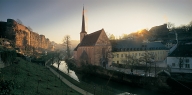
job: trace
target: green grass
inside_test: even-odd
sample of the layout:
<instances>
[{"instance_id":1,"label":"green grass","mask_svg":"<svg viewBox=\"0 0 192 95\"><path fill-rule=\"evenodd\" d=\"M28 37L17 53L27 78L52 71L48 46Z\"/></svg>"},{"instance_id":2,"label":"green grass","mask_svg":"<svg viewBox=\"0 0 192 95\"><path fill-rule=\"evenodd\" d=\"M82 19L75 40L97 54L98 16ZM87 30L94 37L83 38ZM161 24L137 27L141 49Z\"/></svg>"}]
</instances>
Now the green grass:
<instances>
[{"instance_id":1,"label":"green grass","mask_svg":"<svg viewBox=\"0 0 192 95\"><path fill-rule=\"evenodd\" d=\"M113 95L123 92L116 89L111 88L107 86L102 86L96 85L94 89L94 86L92 85L82 81L80 82L78 82L69 76L62 72L57 70L58 69L53 66L49 66L56 71L62 76L72 83L78 87L87 91L91 93L94 93L94 91L96 95Z\"/></svg>"},{"instance_id":2,"label":"green grass","mask_svg":"<svg viewBox=\"0 0 192 95\"><path fill-rule=\"evenodd\" d=\"M20 60L18 64L13 64L0 70L1 71L0 75L0 79L6 80L10 80L14 81L14 88L11 92L12 94L17 95L82 95L70 88L66 85L59 79L50 71L46 67L39 65L35 63L31 63L24 60L20 58L16 58Z\"/></svg>"}]
</instances>

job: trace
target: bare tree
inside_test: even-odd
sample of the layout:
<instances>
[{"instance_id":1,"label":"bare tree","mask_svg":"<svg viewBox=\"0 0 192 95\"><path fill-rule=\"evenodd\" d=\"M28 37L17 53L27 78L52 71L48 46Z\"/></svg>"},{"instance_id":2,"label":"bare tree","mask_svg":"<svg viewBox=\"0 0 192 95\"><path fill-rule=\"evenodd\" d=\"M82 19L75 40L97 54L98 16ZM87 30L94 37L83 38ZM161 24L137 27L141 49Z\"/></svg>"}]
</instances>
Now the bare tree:
<instances>
[{"instance_id":1,"label":"bare tree","mask_svg":"<svg viewBox=\"0 0 192 95\"><path fill-rule=\"evenodd\" d=\"M63 40L63 44L65 48L66 46L66 54L67 54L66 58L70 58L71 56L70 52L70 48L71 44L70 37L69 35L66 35Z\"/></svg>"},{"instance_id":2,"label":"bare tree","mask_svg":"<svg viewBox=\"0 0 192 95\"><path fill-rule=\"evenodd\" d=\"M21 20L19 19L17 19L16 22L20 24L23 24Z\"/></svg>"},{"instance_id":3,"label":"bare tree","mask_svg":"<svg viewBox=\"0 0 192 95\"><path fill-rule=\"evenodd\" d=\"M186 58L182 57L178 57L179 61L178 63L179 65L179 69L183 68L184 60Z\"/></svg>"},{"instance_id":4,"label":"bare tree","mask_svg":"<svg viewBox=\"0 0 192 95\"><path fill-rule=\"evenodd\" d=\"M173 30L175 27L174 23L169 22L167 23L167 27L169 30Z\"/></svg>"},{"instance_id":5,"label":"bare tree","mask_svg":"<svg viewBox=\"0 0 192 95\"><path fill-rule=\"evenodd\" d=\"M155 56L155 54L151 52L145 51L146 52L141 55L143 56L139 58L141 59L139 59L141 63L144 63L145 65L145 77L147 74L148 71L150 75L151 70L151 66L154 62ZM149 66L148 67L148 65L149 65Z\"/></svg>"},{"instance_id":6,"label":"bare tree","mask_svg":"<svg viewBox=\"0 0 192 95\"><path fill-rule=\"evenodd\" d=\"M62 60L63 56L58 50L56 54L57 55L55 55L58 67L58 71L59 69L59 67Z\"/></svg>"},{"instance_id":7,"label":"bare tree","mask_svg":"<svg viewBox=\"0 0 192 95\"><path fill-rule=\"evenodd\" d=\"M125 63L125 67L128 67L126 66L130 67L131 71L131 74L133 74L133 70L135 65L138 63L138 59L134 56L130 55L126 55L124 60L121 61L124 63Z\"/></svg>"}]
</instances>

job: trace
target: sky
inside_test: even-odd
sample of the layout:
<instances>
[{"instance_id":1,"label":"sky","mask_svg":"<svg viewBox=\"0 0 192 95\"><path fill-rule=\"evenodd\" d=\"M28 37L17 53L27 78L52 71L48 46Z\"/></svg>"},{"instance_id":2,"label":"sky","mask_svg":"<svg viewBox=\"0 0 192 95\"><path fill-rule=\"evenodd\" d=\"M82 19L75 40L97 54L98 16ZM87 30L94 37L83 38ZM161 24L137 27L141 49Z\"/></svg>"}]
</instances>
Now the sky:
<instances>
[{"instance_id":1,"label":"sky","mask_svg":"<svg viewBox=\"0 0 192 95\"><path fill-rule=\"evenodd\" d=\"M86 26L86 30L88 34L94 32L103 28L107 34L114 34L117 38L123 34L128 34L132 32L135 32L141 29L149 29L152 27L164 24L168 22L174 23L176 26L185 25L192 21L192 11L191 13L192 5L192 0L0 0L0 21L7 21L7 19L13 19L15 20L20 19L25 26L30 26L34 32L45 35L45 37L57 43L61 43L65 35L70 35L71 40L79 40L80 36L82 20L82 11L84 6L85 10Z\"/></svg>"}]
</instances>

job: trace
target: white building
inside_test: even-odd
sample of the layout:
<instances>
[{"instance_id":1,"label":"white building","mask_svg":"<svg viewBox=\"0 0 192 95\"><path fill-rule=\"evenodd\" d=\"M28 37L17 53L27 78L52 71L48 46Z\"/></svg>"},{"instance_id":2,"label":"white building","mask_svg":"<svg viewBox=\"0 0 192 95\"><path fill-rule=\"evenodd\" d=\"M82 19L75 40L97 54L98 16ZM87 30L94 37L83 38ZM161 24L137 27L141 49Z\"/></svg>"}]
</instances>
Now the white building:
<instances>
[{"instance_id":1,"label":"white building","mask_svg":"<svg viewBox=\"0 0 192 95\"><path fill-rule=\"evenodd\" d=\"M183 45L178 45L176 49L167 57L167 64L170 71L170 72L175 73L192 73L192 44L181 44Z\"/></svg>"}]
</instances>

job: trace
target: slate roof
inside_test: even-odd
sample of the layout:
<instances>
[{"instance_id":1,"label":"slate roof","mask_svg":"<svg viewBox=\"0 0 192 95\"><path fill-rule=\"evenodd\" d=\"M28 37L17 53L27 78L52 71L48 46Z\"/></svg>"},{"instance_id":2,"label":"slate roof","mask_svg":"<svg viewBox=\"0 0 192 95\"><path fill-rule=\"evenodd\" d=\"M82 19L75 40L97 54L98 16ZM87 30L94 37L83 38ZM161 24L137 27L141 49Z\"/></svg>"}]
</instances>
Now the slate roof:
<instances>
[{"instance_id":1,"label":"slate roof","mask_svg":"<svg viewBox=\"0 0 192 95\"><path fill-rule=\"evenodd\" d=\"M82 40L77 46L74 50L75 51L76 51L78 47L83 46L94 46L96 43L98 39L102 32L103 30L104 32L104 29L100 29L102 30L99 30L90 34L88 34L85 36L84 37Z\"/></svg>"},{"instance_id":2,"label":"slate roof","mask_svg":"<svg viewBox=\"0 0 192 95\"><path fill-rule=\"evenodd\" d=\"M100 30L99 30L90 34L86 35L80 43L79 46L94 46L96 43L102 31L105 31L102 29Z\"/></svg>"},{"instance_id":3,"label":"slate roof","mask_svg":"<svg viewBox=\"0 0 192 95\"><path fill-rule=\"evenodd\" d=\"M168 57L192 57L192 44L188 43L184 44L179 44L177 47Z\"/></svg>"},{"instance_id":4,"label":"slate roof","mask_svg":"<svg viewBox=\"0 0 192 95\"><path fill-rule=\"evenodd\" d=\"M138 41L128 40L113 40L112 42L111 40L113 51L122 51L121 49L123 49L123 51L133 51L136 50L134 51L149 50L167 50L167 48L160 42L155 42L143 43Z\"/></svg>"}]
</instances>

